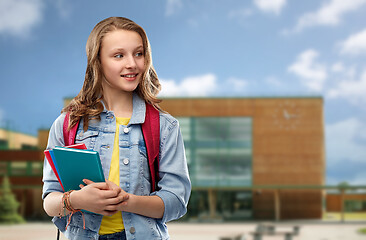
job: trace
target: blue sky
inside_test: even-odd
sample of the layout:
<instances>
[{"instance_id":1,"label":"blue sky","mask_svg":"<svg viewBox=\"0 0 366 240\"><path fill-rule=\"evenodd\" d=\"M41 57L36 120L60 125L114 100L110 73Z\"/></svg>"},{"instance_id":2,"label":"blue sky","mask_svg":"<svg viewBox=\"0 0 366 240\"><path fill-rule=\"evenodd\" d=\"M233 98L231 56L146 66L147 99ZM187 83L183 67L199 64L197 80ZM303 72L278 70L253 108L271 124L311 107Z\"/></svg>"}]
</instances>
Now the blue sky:
<instances>
[{"instance_id":1,"label":"blue sky","mask_svg":"<svg viewBox=\"0 0 366 240\"><path fill-rule=\"evenodd\" d=\"M63 106L63 98L77 95L82 85L86 65L85 44L89 34L96 23L109 16L122 16L130 18L142 26L147 32L152 48L154 65L161 80L163 89L160 96L291 96L298 95L323 96L326 138L327 184L334 184L345 180L353 184L366 184L366 7L366 0L312 0L306 1L284 0L250 0L246 1L228 0L155 0L134 1L112 0L107 1L87 0L74 1L68 0L0 0L0 126L35 135L40 128L49 128Z\"/></svg>"}]
</instances>

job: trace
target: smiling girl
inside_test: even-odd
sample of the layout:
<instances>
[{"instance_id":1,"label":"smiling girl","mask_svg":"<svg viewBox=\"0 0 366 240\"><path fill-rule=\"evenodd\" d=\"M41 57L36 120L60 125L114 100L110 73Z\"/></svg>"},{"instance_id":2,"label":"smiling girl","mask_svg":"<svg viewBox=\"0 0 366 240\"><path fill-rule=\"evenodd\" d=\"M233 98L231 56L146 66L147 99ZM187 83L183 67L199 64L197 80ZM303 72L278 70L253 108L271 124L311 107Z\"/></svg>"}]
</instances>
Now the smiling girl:
<instances>
[{"instance_id":1,"label":"smiling girl","mask_svg":"<svg viewBox=\"0 0 366 240\"><path fill-rule=\"evenodd\" d=\"M177 120L159 108L157 96L160 86L157 75L152 65L150 45L144 30L131 20L120 17L111 17L98 23L91 32L86 45L88 61L84 84L80 92L63 111L53 124L50 130L47 149L57 146L64 146L63 124L67 111L70 115L69 129L80 121L75 143L84 143L88 148L99 152L106 182L96 183L86 180L80 190L64 193L48 162L44 160L43 181L43 190L44 208L49 216L54 216L53 223L70 239L169 239L166 222L182 217L186 211L191 188L182 138ZM140 125L145 121L146 104L150 104L159 110L160 126L160 157L158 190L151 192L150 176L145 145ZM67 216L72 213L65 209L65 198L70 205L69 209L84 209L90 212L74 212L71 218Z\"/></svg>"}]
</instances>

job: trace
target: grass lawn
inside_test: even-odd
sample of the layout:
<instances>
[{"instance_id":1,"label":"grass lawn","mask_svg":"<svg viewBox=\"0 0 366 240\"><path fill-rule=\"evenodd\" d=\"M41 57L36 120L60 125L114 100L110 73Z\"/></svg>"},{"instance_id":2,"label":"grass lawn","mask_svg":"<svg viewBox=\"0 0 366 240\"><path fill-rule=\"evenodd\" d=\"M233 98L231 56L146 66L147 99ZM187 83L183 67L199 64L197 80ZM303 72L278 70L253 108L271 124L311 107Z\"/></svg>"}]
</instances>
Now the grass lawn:
<instances>
[{"instance_id":1,"label":"grass lawn","mask_svg":"<svg viewBox=\"0 0 366 240\"><path fill-rule=\"evenodd\" d=\"M354 220L362 221L366 221L366 212L348 212L346 213L345 214L345 220L351 220L356 221ZM340 221L341 219L341 213L335 212L324 212L323 215L323 220L328 221Z\"/></svg>"},{"instance_id":2,"label":"grass lawn","mask_svg":"<svg viewBox=\"0 0 366 240\"><path fill-rule=\"evenodd\" d=\"M366 221L366 212L359 212L357 213L345 213L345 221ZM340 221L341 219L341 214L337 212L324 212L323 215L323 220L326 221ZM361 234L366 235L366 228L362 228L357 231Z\"/></svg>"}]
</instances>

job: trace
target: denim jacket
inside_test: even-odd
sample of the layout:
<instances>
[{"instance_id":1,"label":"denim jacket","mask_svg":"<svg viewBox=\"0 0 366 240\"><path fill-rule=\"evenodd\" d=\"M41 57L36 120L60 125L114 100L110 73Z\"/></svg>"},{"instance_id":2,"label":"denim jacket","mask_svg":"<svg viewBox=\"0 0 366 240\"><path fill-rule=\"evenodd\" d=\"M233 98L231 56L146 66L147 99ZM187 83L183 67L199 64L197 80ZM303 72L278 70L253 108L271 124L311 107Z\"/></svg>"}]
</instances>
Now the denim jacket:
<instances>
[{"instance_id":1,"label":"denim jacket","mask_svg":"<svg viewBox=\"0 0 366 240\"><path fill-rule=\"evenodd\" d=\"M135 239L139 240L152 239L169 239L166 222L180 218L186 213L191 187L182 137L178 121L168 114L160 113L160 158L158 190L151 193L150 175L145 145L141 129L141 125L145 118L145 102L134 93L133 98L133 113L128 126L120 126L119 136L120 156L120 187L126 192L137 195L157 195L164 201L164 216L160 219L155 219L128 212L121 212L128 240ZM108 178L113 148L114 137L116 128L114 112L104 109L100 115L101 120L90 120L87 132L83 130L83 121L81 121L77 133L75 143L85 143L88 149L92 149L99 152L105 178ZM98 233L103 216L87 212L83 213L85 218L85 229L83 229L83 219L81 213L77 212L72 217L66 231L68 216L62 217L54 217L52 221L65 235L69 239L98 239ZM62 189L47 160L45 159L43 173L43 187L42 200L50 193L54 191L62 192ZM50 129L47 150L57 146L64 146L63 129L63 123L66 113L62 113L55 121Z\"/></svg>"}]
</instances>

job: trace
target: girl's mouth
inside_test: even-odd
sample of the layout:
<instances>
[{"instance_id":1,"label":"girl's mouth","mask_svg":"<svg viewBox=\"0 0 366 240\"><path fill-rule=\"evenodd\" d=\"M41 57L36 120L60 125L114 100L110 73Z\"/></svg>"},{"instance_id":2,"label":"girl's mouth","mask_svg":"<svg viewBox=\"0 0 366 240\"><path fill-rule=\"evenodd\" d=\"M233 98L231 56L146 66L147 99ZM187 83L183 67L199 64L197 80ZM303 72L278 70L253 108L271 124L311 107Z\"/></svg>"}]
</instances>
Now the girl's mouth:
<instances>
[{"instance_id":1,"label":"girl's mouth","mask_svg":"<svg viewBox=\"0 0 366 240\"><path fill-rule=\"evenodd\" d=\"M138 77L136 76L139 74L124 74L126 75L121 75L121 77L130 78Z\"/></svg>"}]
</instances>

